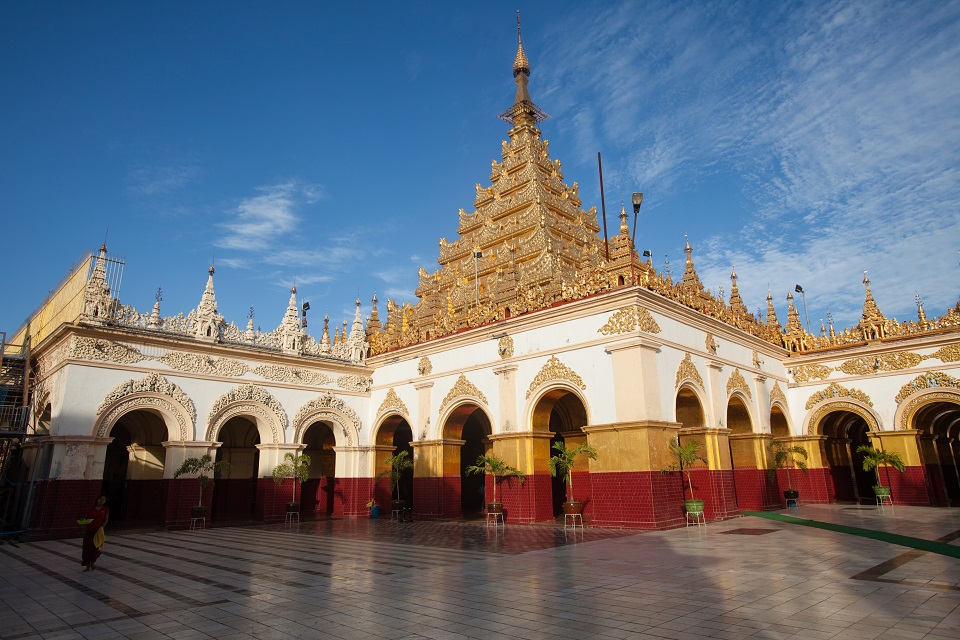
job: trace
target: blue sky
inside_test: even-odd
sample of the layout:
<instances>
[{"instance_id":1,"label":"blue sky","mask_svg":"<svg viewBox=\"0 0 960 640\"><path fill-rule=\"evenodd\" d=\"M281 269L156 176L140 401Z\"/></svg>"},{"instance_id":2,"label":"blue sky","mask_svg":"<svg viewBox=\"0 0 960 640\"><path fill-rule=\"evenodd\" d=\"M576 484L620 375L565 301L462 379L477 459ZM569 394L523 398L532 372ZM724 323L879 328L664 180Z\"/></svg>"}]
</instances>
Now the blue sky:
<instances>
[{"instance_id":1,"label":"blue sky","mask_svg":"<svg viewBox=\"0 0 960 640\"><path fill-rule=\"evenodd\" d=\"M688 232L701 281L728 297L732 264L748 309L764 308L769 286L782 322L786 320L786 293L803 284L814 330L830 310L839 329L857 323L863 299L862 270L868 270L876 300L887 317L915 318L914 294L920 292L928 315L941 315L960 295L960 2L521 2L474 3L156 2L3 2L0 7L0 194L6 274L0 329L13 332L84 251L95 251L106 235L109 250L127 259L120 298L146 313L162 285L164 316L197 307L211 259L217 260L216 289L221 313L242 327L253 304L256 324L269 331L281 321L293 280L312 307L312 333L326 311L336 323L350 318L359 292L366 316L374 290L381 299L414 300L418 266L435 269L439 237L455 238L458 208L472 209L475 183L489 184L489 168L509 127L496 116L513 102L516 9L521 8L533 100L552 117L540 126L569 183L578 182L585 207L600 206L596 152L602 152L609 227L616 230L620 201L639 189L645 193L636 245L653 251L660 270L668 257L675 278L682 271L684 234Z\"/></svg>"}]
</instances>

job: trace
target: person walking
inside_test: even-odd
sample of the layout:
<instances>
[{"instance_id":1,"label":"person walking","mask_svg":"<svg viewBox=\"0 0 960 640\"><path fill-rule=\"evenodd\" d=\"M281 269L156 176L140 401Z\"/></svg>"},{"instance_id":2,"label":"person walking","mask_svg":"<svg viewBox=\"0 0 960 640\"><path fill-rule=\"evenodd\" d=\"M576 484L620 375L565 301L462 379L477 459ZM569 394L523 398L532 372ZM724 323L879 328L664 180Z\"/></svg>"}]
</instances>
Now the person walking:
<instances>
[{"instance_id":1,"label":"person walking","mask_svg":"<svg viewBox=\"0 0 960 640\"><path fill-rule=\"evenodd\" d=\"M105 538L104 529L109 519L109 509L106 505L107 499L105 495L100 495L85 517L90 520L85 527L82 546L82 559L81 564L85 567L82 571L95 571L95 561L100 557L102 548Z\"/></svg>"}]
</instances>

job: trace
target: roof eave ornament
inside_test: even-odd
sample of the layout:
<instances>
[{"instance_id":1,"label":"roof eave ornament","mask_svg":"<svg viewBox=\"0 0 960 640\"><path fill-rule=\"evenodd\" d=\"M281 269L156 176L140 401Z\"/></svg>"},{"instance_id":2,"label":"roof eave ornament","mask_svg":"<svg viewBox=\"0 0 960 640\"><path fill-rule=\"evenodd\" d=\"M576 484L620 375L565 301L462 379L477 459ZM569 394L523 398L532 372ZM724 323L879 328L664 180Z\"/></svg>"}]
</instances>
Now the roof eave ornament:
<instances>
[{"instance_id":1,"label":"roof eave ornament","mask_svg":"<svg viewBox=\"0 0 960 640\"><path fill-rule=\"evenodd\" d=\"M518 48L513 67L513 75L517 84L517 92L513 106L499 115L501 119L515 126L527 125L534 126L550 117L532 102L527 86L531 72L529 63L522 45L522 38L520 24L520 14L517 10Z\"/></svg>"}]
</instances>

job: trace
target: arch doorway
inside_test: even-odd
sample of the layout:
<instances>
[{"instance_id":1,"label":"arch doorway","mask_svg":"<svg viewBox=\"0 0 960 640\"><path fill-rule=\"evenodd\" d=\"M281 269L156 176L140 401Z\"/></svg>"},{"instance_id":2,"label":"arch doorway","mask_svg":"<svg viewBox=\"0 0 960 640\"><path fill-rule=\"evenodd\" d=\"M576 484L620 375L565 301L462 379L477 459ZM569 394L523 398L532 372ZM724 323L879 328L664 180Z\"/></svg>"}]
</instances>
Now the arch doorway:
<instances>
[{"instance_id":1,"label":"arch doorway","mask_svg":"<svg viewBox=\"0 0 960 640\"><path fill-rule=\"evenodd\" d=\"M535 460L535 469L547 468L547 460L554 454L553 445L561 441L569 450L587 442L587 435L581 428L587 425L587 415L586 408L581 398L567 389L550 389L538 400L533 412L533 430L551 434L549 451L545 460ZM583 455L578 457L572 474L575 498L584 503L584 513L589 513L590 499L589 465L587 456ZM563 477L551 477L551 500L549 517L556 518L562 517L562 505L567 499L567 487Z\"/></svg>"},{"instance_id":2,"label":"arch doorway","mask_svg":"<svg viewBox=\"0 0 960 640\"><path fill-rule=\"evenodd\" d=\"M330 424L323 422L315 422L306 429L303 436L304 454L310 457L311 461L308 480L302 485L301 510L303 514L311 514L315 517L326 517L334 514L335 499L335 480L336 466L335 437Z\"/></svg>"},{"instance_id":3,"label":"arch doorway","mask_svg":"<svg viewBox=\"0 0 960 640\"><path fill-rule=\"evenodd\" d=\"M819 430L821 434L827 436L825 444L825 459L833 485L835 500L870 504L876 502L872 487L875 483L874 473L863 470L863 455L856 451L859 446L872 444L867 434L870 428L866 421L862 416L847 410L837 410L827 414L821 421Z\"/></svg>"},{"instance_id":4,"label":"arch doorway","mask_svg":"<svg viewBox=\"0 0 960 640\"><path fill-rule=\"evenodd\" d=\"M734 493L736 500L736 507L744 509L763 509L763 503L761 492L754 490L748 494L749 488L760 486L762 470L758 469L755 447L755 441L752 437L753 427L749 412L742 398L735 394L728 401L726 417L726 425L730 432L728 441ZM738 475L741 481L738 483Z\"/></svg>"},{"instance_id":5,"label":"arch doorway","mask_svg":"<svg viewBox=\"0 0 960 640\"><path fill-rule=\"evenodd\" d=\"M256 446L260 443L260 434L252 416L234 416L227 421L219 431L217 439L223 445L216 450L216 461L228 461L231 466L230 472L217 479L213 489L211 519L223 520L251 520L256 512L257 478L259 467L259 451Z\"/></svg>"},{"instance_id":6,"label":"arch doorway","mask_svg":"<svg viewBox=\"0 0 960 640\"><path fill-rule=\"evenodd\" d=\"M937 401L923 406L915 412L912 418L912 428L919 430L924 461L933 485L930 498L933 502L953 506L960 506L960 430L960 404L948 401Z\"/></svg>"},{"instance_id":7,"label":"arch doorway","mask_svg":"<svg viewBox=\"0 0 960 640\"><path fill-rule=\"evenodd\" d=\"M114 439L107 447L101 492L107 496L112 521L130 524L162 522L163 496L162 482L165 458L165 450L161 443L167 438L167 428L162 416L149 410L137 409L122 415L107 434Z\"/></svg>"},{"instance_id":8,"label":"arch doorway","mask_svg":"<svg viewBox=\"0 0 960 640\"><path fill-rule=\"evenodd\" d=\"M406 450L409 461L415 459L412 445L413 437L412 430L408 422L402 416L392 415L385 420L378 431L376 441L378 446L390 449L381 449L378 453L377 473L387 468L383 461L388 457ZM414 476L413 469L409 469L400 477L396 494L390 494L389 479L384 479L383 485L377 493L377 499L383 504L389 505L395 495L399 495L399 499L404 500L408 509L413 509L415 504L414 483Z\"/></svg>"},{"instance_id":9,"label":"arch doorway","mask_svg":"<svg viewBox=\"0 0 960 640\"><path fill-rule=\"evenodd\" d=\"M450 448L451 460L444 459L444 469L458 469L458 476L454 479L445 477L444 482L451 491L444 491L453 502L452 506L459 507L459 515L466 518L482 517L485 499L484 492L485 480L483 476L466 474L466 468L471 465L490 448L491 424L487 415L477 404L462 404L454 409L444 424L443 433L444 440L463 441L458 448ZM443 514L449 517L451 509L444 509ZM445 503L448 498L443 496Z\"/></svg>"}]
</instances>

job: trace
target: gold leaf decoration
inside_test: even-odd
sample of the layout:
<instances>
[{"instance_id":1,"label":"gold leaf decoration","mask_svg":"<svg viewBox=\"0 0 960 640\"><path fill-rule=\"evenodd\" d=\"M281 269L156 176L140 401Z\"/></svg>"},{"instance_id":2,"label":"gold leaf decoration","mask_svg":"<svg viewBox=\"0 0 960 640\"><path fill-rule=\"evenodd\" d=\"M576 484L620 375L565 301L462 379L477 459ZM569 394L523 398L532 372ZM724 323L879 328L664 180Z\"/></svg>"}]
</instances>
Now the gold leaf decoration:
<instances>
[{"instance_id":1,"label":"gold leaf decoration","mask_svg":"<svg viewBox=\"0 0 960 640\"><path fill-rule=\"evenodd\" d=\"M649 311L639 306L629 306L620 309L611 316L606 324L597 331L604 335L612 335L625 333L638 330L648 333L660 333L661 329Z\"/></svg>"},{"instance_id":2,"label":"gold leaf decoration","mask_svg":"<svg viewBox=\"0 0 960 640\"><path fill-rule=\"evenodd\" d=\"M708 332L705 337L705 347L708 352L716 356L719 346L719 345L712 334Z\"/></svg>"},{"instance_id":3,"label":"gold leaf decoration","mask_svg":"<svg viewBox=\"0 0 960 640\"><path fill-rule=\"evenodd\" d=\"M688 351L678 367L676 374L675 388L679 388L682 382L689 379L695 381L702 389L703 385L703 381L696 367L692 361L691 355Z\"/></svg>"},{"instance_id":4,"label":"gold leaf decoration","mask_svg":"<svg viewBox=\"0 0 960 640\"><path fill-rule=\"evenodd\" d=\"M418 363L418 371L419 375L424 376L429 375L432 371L432 363L428 357L423 356Z\"/></svg>"},{"instance_id":5,"label":"gold leaf decoration","mask_svg":"<svg viewBox=\"0 0 960 640\"><path fill-rule=\"evenodd\" d=\"M943 362L955 362L960 361L960 343L954 344L943 347L929 357L939 359Z\"/></svg>"},{"instance_id":6,"label":"gold leaf decoration","mask_svg":"<svg viewBox=\"0 0 960 640\"><path fill-rule=\"evenodd\" d=\"M461 374L454 385L442 401L439 409L441 411L456 398L467 397L481 401L484 405L488 404L486 397L475 385L468 380L464 374Z\"/></svg>"},{"instance_id":7,"label":"gold leaf decoration","mask_svg":"<svg viewBox=\"0 0 960 640\"><path fill-rule=\"evenodd\" d=\"M917 377L902 387L896 397L896 404L899 405L909 396L918 391L931 388L951 388L960 389L960 380L940 372L928 372Z\"/></svg>"},{"instance_id":8,"label":"gold leaf decoration","mask_svg":"<svg viewBox=\"0 0 960 640\"><path fill-rule=\"evenodd\" d=\"M528 399L534 390L547 381L566 380L581 389L586 389L586 385L580 376L562 362L555 356L551 356L534 378L530 385L526 394Z\"/></svg>"},{"instance_id":9,"label":"gold leaf decoration","mask_svg":"<svg viewBox=\"0 0 960 640\"><path fill-rule=\"evenodd\" d=\"M376 415L383 415L390 412L395 412L407 417L409 414L408 410L404 402L399 397L392 386L388 391L384 400L381 404Z\"/></svg>"},{"instance_id":10,"label":"gold leaf decoration","mask_svg":"<svg viewBox=\"0 0 960 640\"><path fill-rule=\"evenodd\" d=\"M924 356L906 351L889 353L874 357L861 357L845 361L836 370L852 375L868 375L880 370L891 371L906 369L915 366L924 360Z\"/></svg>"},{"instance_id":11,"label":"gold leaf decoration","mask_svg":"<svg viewBox=\"0 0 960 640\"><path fill-rule=\"evenodd\" d=\"M145 356L138 350L132 347L102 339L81 337L75 337L72 347L71 357L92 360L131 364L144 360Z\"/></svg>"},{"instance_id":12,"label":"gold leaf decoration","mask_svg":"<svg viewBox=\"0 0 960 640\"><path fill-rule=\"evenodd\" d=\"M831 372L831 368L821 365L812 364L794 367L793 374L795 381L800 382L804 382L817 379L824 379L828 378Z\"/></svg>"},{"instance_id":13,"label":"gold leaf decoration","mask_svg":"<svg viewBox=\"0 0 960 640\"><path fill-rule=\"evenodd\" d=\"M502 336L498 342L498 352L502 360L512 357L514 354L514 344L513 339L509 336Z\"/></svg>"},{"instance_id":14,"label":"gold leaf decoration","mask_svg":"<svg viewBox=\"0 0 960 640\"><path fill-rule=\"evenodd\" d=\"M752 399L752 395L748 384L738 369L735 369L733 373L728 380L726 387L727 394L730 395L735 390L740 390L744 392L747 397Z\"/></svg>"},{"instance_id":15,"label":"gold leaf decoration","mask_svg":"<svg viewBox=\"0 0 960 640\"><path fill-rule=\"evenodd\" d=\"M785 407L787 403L786 397L783 391L779 386L779 382L776 382L770 392L770 404L772 405L778 401Z\"/></svg>"},{"instance_id":16,"label":"gold leaf decoration","mask_svg":"<svg viewBox=\"0 0 960 640\"><path fill-rule=\"evenodd\" d=\"M847 397L856 399L861 401L872 407L873 404L869 397L864 392L857 389L849 389L836 383L831 383L828 387L810 396L805 406L806 409L810 409L822 401L834 398L842 398Z\"/></svg>"}]
</instances>

